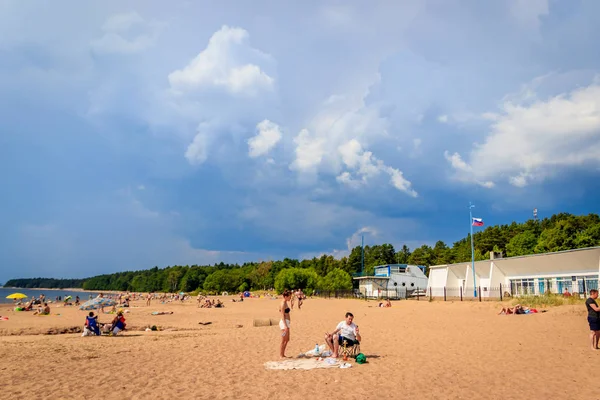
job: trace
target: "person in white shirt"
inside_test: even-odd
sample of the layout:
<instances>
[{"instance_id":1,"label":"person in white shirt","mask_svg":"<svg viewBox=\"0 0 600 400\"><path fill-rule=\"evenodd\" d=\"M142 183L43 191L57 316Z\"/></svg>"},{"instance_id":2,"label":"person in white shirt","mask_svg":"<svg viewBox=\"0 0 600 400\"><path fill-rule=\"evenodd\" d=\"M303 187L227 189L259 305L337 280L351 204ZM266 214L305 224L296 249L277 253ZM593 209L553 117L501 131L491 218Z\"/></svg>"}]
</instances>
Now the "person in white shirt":
<instances>
[{"instance_id":1,"label":"person in white shirt","mask_svg":"<svg viewBox=\"0 0 600 400\"><path fill-rule=\"evenodd\" d=\"M345 320L339 323L334 331L330 333L327 333L325 338L326 342L333 353L333 357L339 357L339 347L346 341L346 346L352 346L359 343L362 339L359 331L359 327L353 322L354 315L350 312L345 313Z\"/></svg>"}]
</instances>

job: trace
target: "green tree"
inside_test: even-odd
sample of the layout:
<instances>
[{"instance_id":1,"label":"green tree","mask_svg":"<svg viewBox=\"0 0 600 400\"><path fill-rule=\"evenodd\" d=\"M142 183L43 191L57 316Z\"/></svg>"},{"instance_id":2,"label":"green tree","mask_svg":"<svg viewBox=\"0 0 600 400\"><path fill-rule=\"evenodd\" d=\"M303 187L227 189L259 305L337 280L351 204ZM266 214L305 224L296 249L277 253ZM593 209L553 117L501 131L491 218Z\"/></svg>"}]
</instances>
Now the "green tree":
<instances>
[{"instance_id":1,"label":"green tree","mask_svg":"<svg viewBox=\"0 0 600 400\"><path fill-rule=\"evenodd\" d=\"M320 290L332 291L347 290L352 290L352 277L346 272L341 269L337 268L328 273L325 277L321 278L319 285Z\"/></svg>"},{"instance_id":2,"label":"green tree","mask_svg":"<svg viewBox=\"0 0 600 400\"><path fill-rule=\"evenodd\" d=\"M281 293L286 289L293 290L299 288L304 290L309 289L311 291L318 287L319 277L313 269L289 268L279 272L275 280L274 285L277 292Z\"/></svg>"},{"instance_id":3,"label":"green tree","mask_svg":"<svg viewBox=\"0 0 600 400\"><path fill-rule=\"evenodd\" d=\"M506 252L508 257L533 254L538 241L538 239L534 232L528 230L520 233L516 235L510 240L506 246Z\"/></svg>"},{"instance_id":4,"label":"green tree","mask_svg":"<svg viewBox=\"0 0 600 400\"><path fill-rule=\"evenodd\" d=\"M400 250L396 254L396 263L401 264L407 264L411 254L411 252L408 246L404 244Z\"/></svg>"}]
</instances>

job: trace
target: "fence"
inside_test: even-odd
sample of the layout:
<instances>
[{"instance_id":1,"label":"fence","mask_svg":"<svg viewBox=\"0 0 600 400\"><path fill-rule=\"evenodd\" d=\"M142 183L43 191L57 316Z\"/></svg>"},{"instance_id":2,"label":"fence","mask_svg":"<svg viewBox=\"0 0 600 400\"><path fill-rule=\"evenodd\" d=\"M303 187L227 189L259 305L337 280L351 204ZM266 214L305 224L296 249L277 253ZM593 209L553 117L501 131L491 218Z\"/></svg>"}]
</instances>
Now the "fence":
<instances>
[{"instance_id":1,"label":"fence","mask_svg":"<svg viewBox=\"0 0 600 400\"><path fill-rule=\"evenodd\" d=\"M539 281L537 285L523 285L517 282L513 282L509 285L500 285L496 287L459 287L415 288L408 289L404 287L376 290L365 292L357 289L344 291L315 291L312 296L323 298L353 298L382 300L386 299L395 300L404 299L417 300L470 301L495 301L513 297L537 295L542 295L550 293L557 294L564 294L566 290L570 294L586 294L592 289L598 289L598 280L585 280L581 281L563 281L558 284L547 281L543 286Z\"/></svg>"},{"instance_id":2,"label":"fence","mask_svg":"<svg viewBox=\"0 0 600 400\"><path fill-rule=\"evenodd\" d=\"M413 288L409 289L405 287L396 287L392 289L369 290L369 291L360 290L356 289L348 291L315 291L313 294L314 297L327 298L353 298L381 300L388 299L392 300L407 299L414 299L418 300L427 297L426 292L426 288Z\"/></svg>"},{"instance_id":3,"label":"fence","mask_svg":"<svg viewBox=\"0 0 600 400\"><path fill-rule=\"evenodd\" d=\"M434 299L438 300L441 299L445 301L471 301L502 300L505 298L514 296L509 289L503 285L499 285L498 287L479 287L475 288L471 287L448 287L428 288L426 292L426 297L430 300Z\"/></svg>"}]
</instances>

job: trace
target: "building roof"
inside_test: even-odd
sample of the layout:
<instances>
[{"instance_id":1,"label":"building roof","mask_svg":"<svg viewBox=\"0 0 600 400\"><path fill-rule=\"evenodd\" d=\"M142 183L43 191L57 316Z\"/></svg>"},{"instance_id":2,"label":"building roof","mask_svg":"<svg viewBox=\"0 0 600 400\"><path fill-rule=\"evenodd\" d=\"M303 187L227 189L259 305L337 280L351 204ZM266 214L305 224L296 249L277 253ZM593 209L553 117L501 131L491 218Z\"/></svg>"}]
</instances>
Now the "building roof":
<instances>
[{"instance_id":1,"label":"building roof","mask_svg":"<svg viewBox=\"0 0 600 400\"><path fill-rule=\"evenodd\" d=\"M475 262L476 275L485 276L489 275L489 267L491 262L507 276L526 276L542 274L556 274L563 273L576 275L579 272L600 271L600 247L595 247L562 251L549 253L495 259ZM469 261L461 263L432 266L431 269L451 267L464 267L471 264ZM457 273L461 268L453 268L453 272Z\"/></svg>"},{"instance_id":2,"label":"building roof","mask_svg":"<svg viewBox=\"0 0 600 400\"><path fill-rule=\"evenodd\" d=\"M368 280L366 279L373 280L389 280L390 278L391 277L381 276L361 276L357 277L353 277L354 280Z\"/></svg>"}]
</instances>

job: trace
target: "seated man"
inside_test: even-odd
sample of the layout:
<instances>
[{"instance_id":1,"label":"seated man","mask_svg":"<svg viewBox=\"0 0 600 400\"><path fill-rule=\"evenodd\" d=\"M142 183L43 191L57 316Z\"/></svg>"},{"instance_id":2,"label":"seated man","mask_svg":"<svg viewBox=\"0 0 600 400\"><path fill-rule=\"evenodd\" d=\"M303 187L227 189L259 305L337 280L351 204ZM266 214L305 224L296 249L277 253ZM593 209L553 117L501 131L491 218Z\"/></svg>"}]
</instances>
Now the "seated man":
<instances>
[{"instance_id":1,"label":"seated man","mask_svg":"<svg viewBox=\"0 0 600 400\"><path fill-rule=\"evenodd\" d=\"M47 303L46 304L45 302L43 307L40 306L38 309L33 315L49 315L50 313L50 308Z\"/></svg>"},{"instance_id":2,"label":"seated man","mask_svg":"<svg viewBox=\"0 0 600 400\"><path fill-rule=\"evenodd\" d=\"M93 334L100 336L100 327L99 327L97 319L98 317L94 315L94 312L90 311L89 315L86 318L84 329L82 336L89 336Z\"/></svg>"},{"instance_id":3,"label":"seated man","mask_svg":"<svg viewBox=\"0 0 600 400\"><path fill-rule=\"evenodd\" d=\"M345 341L347 348L358 344L362 339L357 325L353 323L354 315L348 311L345 315L345 320L340 322L332 333L326 333L325 339L335 358L339 356L339 347L344 345Z\"/></svg>"}]
</instances>

